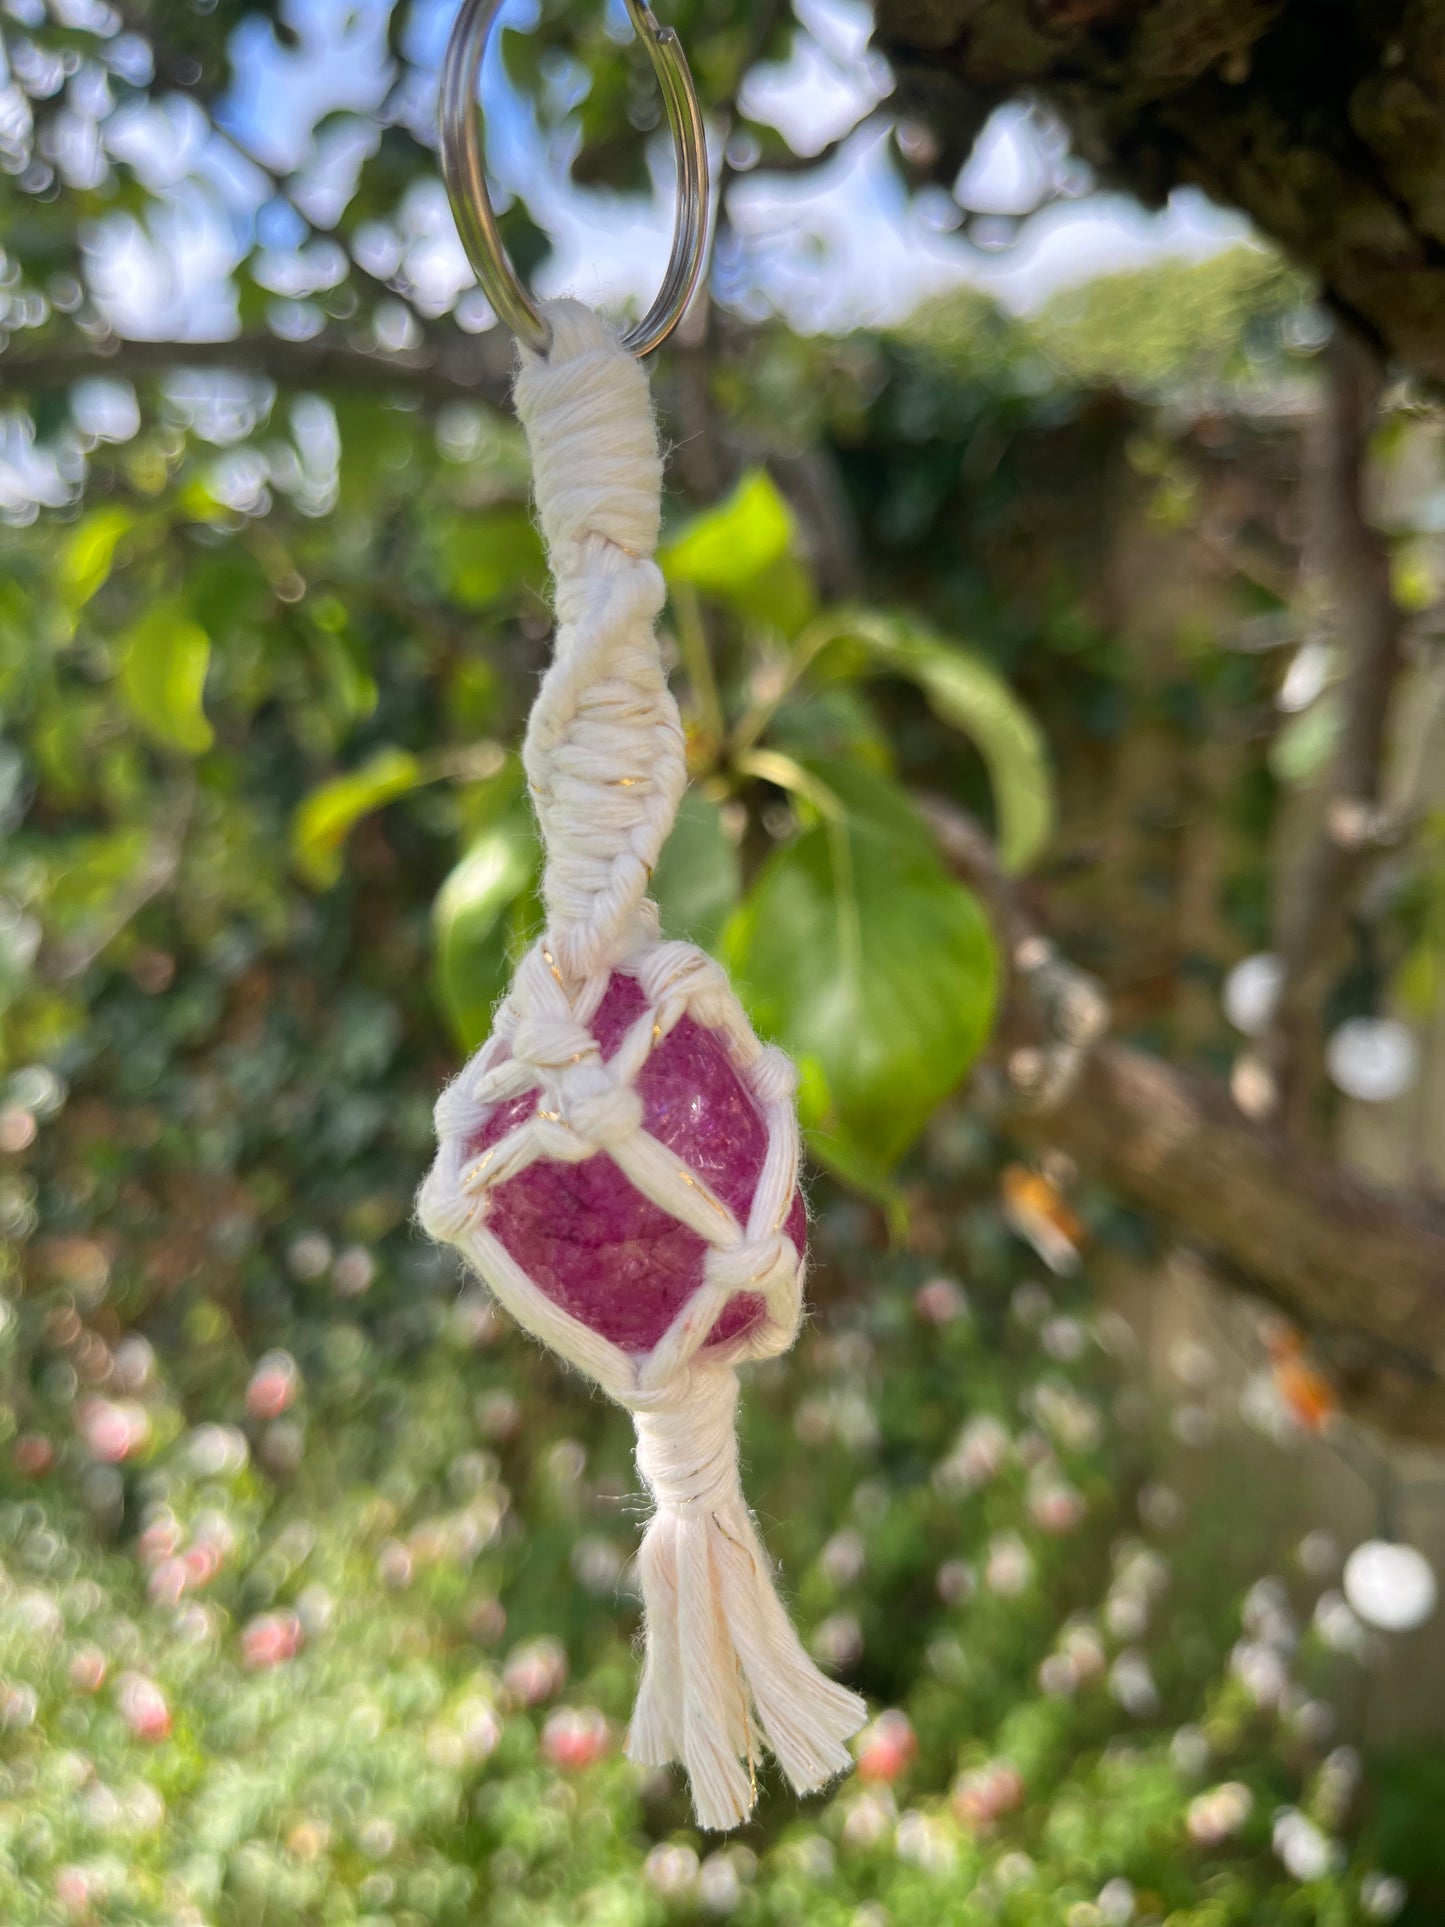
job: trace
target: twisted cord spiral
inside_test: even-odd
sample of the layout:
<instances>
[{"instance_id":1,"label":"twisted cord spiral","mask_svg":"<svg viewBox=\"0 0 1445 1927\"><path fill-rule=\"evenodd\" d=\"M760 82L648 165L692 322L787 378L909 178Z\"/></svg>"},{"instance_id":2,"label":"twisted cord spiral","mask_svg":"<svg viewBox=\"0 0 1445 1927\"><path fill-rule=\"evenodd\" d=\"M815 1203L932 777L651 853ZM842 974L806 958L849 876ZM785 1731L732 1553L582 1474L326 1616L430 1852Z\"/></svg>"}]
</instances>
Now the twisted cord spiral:
<instances>
[{"instance_id":1,"label":"twisted cord spiral","mask_svg":"<svg viewBox=\"0 0 1445 1927\"><path fill-rule=\"evenodd\" d=\"M662 470L645 373L601 320L580 302L560 301L546 306L553 344L547 357L524 353L515 400L533 455L537 508L553 563L558 626L554 656L533 710L522 755L547 849L543 888L552 951L564 978L584 979L607 967L637 940L636 916L687 783L682 725L665 678L654 627L666 593L654 555L659 531Z\"/></svg>"}]
</instances>

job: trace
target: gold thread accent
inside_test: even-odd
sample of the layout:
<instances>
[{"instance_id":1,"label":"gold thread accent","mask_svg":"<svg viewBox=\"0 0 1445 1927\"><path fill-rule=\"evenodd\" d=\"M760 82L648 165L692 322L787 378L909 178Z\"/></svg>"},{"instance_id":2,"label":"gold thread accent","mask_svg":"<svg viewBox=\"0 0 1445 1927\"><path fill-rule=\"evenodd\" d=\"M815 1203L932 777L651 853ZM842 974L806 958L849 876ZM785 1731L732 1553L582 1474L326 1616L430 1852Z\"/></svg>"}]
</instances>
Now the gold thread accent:
<instances>
[{"instance_id":1,"label":"gold thread accent","mask_svg":"<svg viewBox=\"0 0 1445 1927\"><path fill-rule=\"evenodd\" d=\"M541 953L557 983L565 989L564 980L551 951L544 945Z\"/></svg>"},{"instance_id":2,"label":"gold thread accent","mask_svg":"<svg viewBox=\"0 0 1445 1927\"><path fill-rule=\"evenodd\" d=\"M679 1167L678 1174L682 1181L699 1194L718 1214L726 1219L730 1215L727 1209L703 1184L684 1168Z\"/></svg>"},{"instance_id":3,"label":"gold thread accent","mask_svg":"<svg viewBox=\"0 0 1445 1927\"><path fill-rule=\"evenodd\" d=\"M740 1657L735 1652L735 1665L742 1711L744 1737L749 1783L750 1805L756 1806L758 1791L756 1764L752 1736L750 1706Z\"/></svg>"},{"instance_id":4,"label":"gold thread accent","mask_svg":"<svg viewBox=\"0 0 1445 1927\"><path fill-rule=\"evenodd\" d=\"M494 1145L484 1152L481 1157L472 1161L469 1165L463 1181L465 1187L470 1189L494 1157L499 1147Z\"/></svg>"}]
</instances>

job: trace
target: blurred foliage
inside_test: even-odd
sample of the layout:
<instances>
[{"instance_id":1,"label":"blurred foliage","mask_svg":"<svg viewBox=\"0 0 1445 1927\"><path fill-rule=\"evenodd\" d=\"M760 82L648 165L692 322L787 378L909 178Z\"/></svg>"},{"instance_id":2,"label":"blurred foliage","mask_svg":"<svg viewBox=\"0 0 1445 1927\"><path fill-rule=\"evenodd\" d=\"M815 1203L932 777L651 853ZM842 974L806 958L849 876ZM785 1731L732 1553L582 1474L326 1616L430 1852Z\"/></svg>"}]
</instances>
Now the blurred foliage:
<instances>
[{"instance_id":1,"label":"blurred foliage","mask_svg":"<svg viewBox=\"0 0 1445 1927\"><path fill-rule=\"evenodd\" d=\"M1243 246L1190 264L1166 261L1124 273L1105 274L1057 292L1029 316L1007 317L984 297L938 296L923 304L900 332L904 339L921 345L960 372L1083 388L1113 386L1144 399L1226 404L1277 392L1299 350L1321 345L1327 328L1323 317L1313 310L1307 281L1263 249Z\"/></svg>"},{"instance_id":2,"label":"blurred foliage","mask_svg":"<svg viewBox=\"0 0 1445 1927\"><path fill-rule=\"evenodd\" d=\"M820 1325L749 1401L753 1493L815 1648L892 1713L864 1738L861 1777L801 1813L775 1788L738 1844L697 1839L673 1784L627 1768L618 1751L633 1681L625 1428L492 1317L409 1228L410 1193L430 1154L429 1104L458 1046L473 1044L537 915L535 839L513 751L547 630L514 430L477 406L424 414L381 395L255 406L220 448L161 387L133 438L91 450L84 501L7 533L1 694L14 770L8 848L4 1219L9 1243L0 1665L10 1742L0 1807L5 1918L179 1922L677 1919L1223 1923L1384 1919L1396 1902L1381 1850L1430 1906L1437 1875L1417 1843L1429 1772L1400 1762L1379 1822L1330 1708L1371 1641L1285 1549L1291 1485L1239 1512L1226 1444L1215 1445L1208 1500L1171 1500L1120 1320L1045 1291L1002 1225L987 1140L946 1113L906 1171L910 1251L885 1255L875 1219L843 1191L819 1190ZM803 343L766 331L748 349L751 394L796 383L866 520L869 580L904 616L823 595L800 522L760 457L713 509L671 505L663 556L696 784L656 883L667 925L722 948L765 1026L798 1051L815 1146L845 1178L897 1208L896 1163L960 1079L986 1031L996 965L978 906L942 869L908 795L930 789L991 816L1013 861L1038 864L1054 817L1036 709L1064 749L1056 846L1086 852L1115 790L1106 759L1155 738L1175 774L1209 712L1251 718L1238 755L1264 758L1273 739L1269 661L1182 626L1132 637L1106 628L1098 598L1100 516L1122 513L1176 572L1193 536L1153 510L1162 490L1214 487L1216 451L1103 397L963 374L911 340ZM158 610L206 643L205 672L148 719L130 663ZM1125 1009L1148 1022L1147 987L1109 963L1170 919L1158 905L1093 941ZM1055 884L1086 938L1094 882L1052 855ZM1247 929L1253 804L1244 777L1235 867ZM1270 607L1247 579L1228 582L1228 624ZM1169 823L1137 833L1125 861L1156 866ZM1272 440L1250 447L1267 501ZM286 489L304 459L319 499Z\"/></svg>"},{"instance_id":3,"label":"blurred foliage","mask_svg":"<svg viewBox=\"0 0 1445 1927\"><path fill-rule=\"evenodd\" d=\"M696 1921L1202 1927L1391 1919L1408 1874L1413 1922L1439 1918L1438 1772L1427 1758L1368 1773L1336 1731L1374 1647L1301 1539L1287 1455L1260 1478L1219 1388L1194 1388L1172 1427L1208 1465L1180 1482L1121 1322L1075 1286L1045 1288L999 1208L994 1147L951 1103L990 1030L999 969L986 919L924 834L917 799L940 796L985 823L1025 888L1046 877L1061 937L1107 983L1120 1029L1186 1059L1226 1066L1219 983L1269 933L1269 837L1312 793L1338 672L1299 577L1299 427L1311 401L1316 320L1295 280L1256 250L1098 283L1022 321L958 292L893 332L813 340L716 312L709 349L662 360L656 386L676 457L661 558L694 786L654 882L665 925L724 954L761 1023L799 1056L816 1178L817 1327L749 1393L750 1487L814 1648L881 1708L856 1780L801 1810L774 1788L739 1842L700 1841L673 1785L621 1762L634 1608L621 1576L637 1525L623 1426L496 1320L410 1227L437 1088L486 1027L514 957L540 926L535 835L515 748L547 649L546 579L516 427L449 372L486 320L448 266L428 121L443 19L419 8L11 4L3 11L0 530L0 1906L5 1922L130 1921L168 1927ZM613 9L549 5L500 54L541 130L609 191L641 180L656 107ZM1353 1009L1436 998L1445 973L1438 813L1425 812L1382 883L1343 995ZM139 251L164 294L152 334L186 331L197 204L224 215L235 348L162 366L119 325L112 243ZM1420 612L1440 594L1438 427L1402 409L1386 441L1398 575ZM711 104L803 32L794 20L710 2L669 9ZM356 90L287 148L243 109L250 76L320 59ZM1153 1264L1140 1227L1088 1196L1101 1250ZM522 197L504 217L524 267L548 245ZM738 150L787 161L780 134L737 113Z\"/></svg>"},{"instance_id":4,"label":"blurred foliage","mask_svg":"<svg viewBox=\"0 0 1445 1927\"><path fill-rule=\"evenodd\" d=\"M168 1011L183 993L116 982L101 1001L85 1085L17 1084L41 1130L5 1197L13 1232L26 1200L49 1228L29 1240L26 1293L8 1310L3 1342L25 1381L0 1482L1 1905L17 1927L74 1918L142 1922L465 1922L858 1920L1038 1923L1362 1921L1392 1917L1395 1888L1378 1867L1357 1755L1333 1741L1334 1711L1373 1646L1331 1585L1329 1545L1300 1536L1287 1430L1270 1452L1272 1497L1249 1508L1193 1507L1160 1477L1159 1418L1139 1392L1130 1330L1079 1282L1048 1287L1003 1224L987 1138L957 1121L936 1133L918 1176L929 1195L965 1198L913 1256L866 1256L866 1216L832 1193L813 1225L826 1317L787 1362L755 1374L744 1434L754 1498L791 1580L804 1636L881 1708L851 1782L802 1807L770 1783L758 1821L727 1844L694 1833L674 1777L630 1768L619 1750L635 1679L627 1563L636 1530L625 1425L455 1280L447 1257L386 1226L402 1201L375 1190L385 1165L423 1155L427 1109L401 1029L381 1019L409 999L406 958L377 961L362 988L352 957L318 926L269 995L240 958L223 973L244 998L247 1026L208 1058ZM1230 1434L1226 1392L1196 1381L1175 1426L1199 1440L1218 1422L1210 1477L1227 1483L1254 1459ZM1381 1818L1428 1896L1433 1871L1412 1839L1432 1768L1397 1766ZM330 996L290 1009L302 985Z\"/></svg>"}]
</instances>

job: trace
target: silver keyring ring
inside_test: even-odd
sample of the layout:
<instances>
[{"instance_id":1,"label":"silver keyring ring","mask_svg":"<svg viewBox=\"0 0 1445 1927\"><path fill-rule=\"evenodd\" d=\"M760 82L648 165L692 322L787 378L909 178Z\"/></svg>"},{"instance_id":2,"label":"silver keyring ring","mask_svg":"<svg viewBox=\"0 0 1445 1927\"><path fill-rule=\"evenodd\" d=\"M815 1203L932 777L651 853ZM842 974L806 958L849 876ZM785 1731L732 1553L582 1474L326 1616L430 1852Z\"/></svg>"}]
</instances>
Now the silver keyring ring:
<instances>
[{"instance_id":1,"label":"silver keyring ring","mask_svg":"<svg viewBox=\"0 0 1445 1927\"><path fill-rule=\"evenodd\" d=\"M442 169L461 240L479 281L499 318L531 349L544 354L550 347L551 331L505 253L488 191L482 149L482 118L476 100L482 57L502 0L462 0L440 73L439 121ZM709 172L706 132L695 87L676 32L661 27L644 0L625 0L627 11L647 51L662 92L674 143L678 180L671 255L660 291L644 319L622 337L622 345L639 359L655 350L682 319L702 274L706 250L709 203Z\"/></svg>"}]
</instances>

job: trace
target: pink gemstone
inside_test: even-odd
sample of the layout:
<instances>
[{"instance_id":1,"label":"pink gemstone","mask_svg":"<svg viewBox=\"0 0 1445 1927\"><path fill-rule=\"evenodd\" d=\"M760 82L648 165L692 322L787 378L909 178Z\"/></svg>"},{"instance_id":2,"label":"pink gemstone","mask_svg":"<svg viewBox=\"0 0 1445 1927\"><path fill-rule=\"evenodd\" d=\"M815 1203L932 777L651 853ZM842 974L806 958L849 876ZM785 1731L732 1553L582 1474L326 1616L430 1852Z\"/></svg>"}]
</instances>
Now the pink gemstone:
<instances>
[{"instance_id":1,"label":"pink gemstone","mask_svg":"<svg viewBox=\"0 0 1445 1927\"><path fill-rule=\"evenodd\" d=\"M491 1192L486 1226L543 1292L563 1309L624 1350L641 1354L653 1349L702 1280L706 1241L639 1193L609 1156L600 1153L576 1165L539 1161ZM671 1150L745 1223L767 1149L767 1129L717 1033L686 1017L654 1048L636 1082L647 1131ZM605 1057L615 1050L629 1026L647 1007L635 979L615 972L591 1026ZM465 1149L475 1157L531 1115L538 1103L535 1090L498 1107ZM760 1294L738 1294L726 1305L707 1342L718 1344L750 1328L765 1312ZM797 1192L784 1228L801 1254L806 1245L806 1211Z\"/></svg>"}]
</instances>

